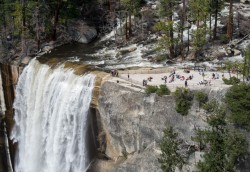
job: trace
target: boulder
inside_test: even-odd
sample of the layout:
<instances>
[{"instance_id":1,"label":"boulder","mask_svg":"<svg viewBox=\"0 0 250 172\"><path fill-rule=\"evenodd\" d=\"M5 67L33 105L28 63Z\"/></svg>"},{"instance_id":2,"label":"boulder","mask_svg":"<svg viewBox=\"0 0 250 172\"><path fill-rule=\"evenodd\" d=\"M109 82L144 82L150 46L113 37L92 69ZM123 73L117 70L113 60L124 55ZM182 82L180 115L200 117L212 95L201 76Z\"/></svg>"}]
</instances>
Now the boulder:
<instances>
[{"instance_id":1,"label":"boulder","mask_svg":"<svg viewBox=\"0 0 250 172\"><path fill-rule=\"evenodd\" d=\"M21 65L27 65L32 58L28 56L27 56L23 58L21 62Z\"/></svg>"},{"instance_id":2,"label":"boulder","mask_svg":"<svg viewBox=\"0 0 250 172\"><path fill-rule=\"evenodd\" d=\"M80 20L70 20L68 23L68 32L72 39L73 40L80 43L88 43L92 41L97 35L97 32L95 28L87 25L84 21Z\"/></svg>"}]
</instances>

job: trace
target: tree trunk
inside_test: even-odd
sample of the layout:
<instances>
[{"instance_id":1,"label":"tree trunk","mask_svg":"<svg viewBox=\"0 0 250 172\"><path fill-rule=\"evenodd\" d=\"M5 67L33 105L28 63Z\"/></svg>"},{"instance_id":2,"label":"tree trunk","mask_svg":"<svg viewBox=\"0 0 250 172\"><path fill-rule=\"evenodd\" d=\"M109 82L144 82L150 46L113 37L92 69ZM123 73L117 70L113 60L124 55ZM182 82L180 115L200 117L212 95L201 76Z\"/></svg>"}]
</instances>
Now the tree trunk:
<instances>
[{"instance_id":1,"label":"tree trunk","mask_svg":"<svg viewBox=\"0 0 250 172\"><path fill-rule=\"evenodd\" d=\"M181 55L183 59L183 34L185 25L186 17L186 2L185 1L187 0L183 0L183 7L181 21L181 45L180 50L181 48Z\"/></svg>"},{"instance_id":2,"label":"tree trunk","mask_svg":"<svg viewBox=\"0 0 250 172\"><path fill-rule=\"evenodd\" d=\"M57 5L55 10L54 19L53 28L52 39L54 42L57 38L57 31L56 30L59 19L60 10L61 6L61 0L57 0Z\"/></svg>"},{"instance_id":3,"label":"tree trunk","mask_svg":"<svg viewBox=\"0 0 250 172\"><path fill-rule=\"evenodd\" d=\"M37 5L36 10L36 16L35 14L36 18L36 35L37 47L37 51L39 51L40 47L40 33L39 18L39 8Z\"/></svg>"},{"instance_id":4,"label":"tree trunk","mask_svg":"<svg viewBox=\"0 0 250 172\"><path fill-rule=\"evenodd\" d=\"M186 18L186 0L183 0L183 18L185 24Z\"/></svg>"},{"instance_id":5,"label":"tree trunk","mask_svg":"<svg viewBox=\"0 0 250 172\"><path fill-rule=\"evenodd\" d=\"M212 22L211 24L212 18L211 12L210 11L209 18L209 37L210 41L212 38L212 34L211 36L212 32L211 34L212 26Z\"/></svg>"},{"instance_id":6,"label":"tree trunk","mask_svg":"<svg viewBox=\"0 0 250 172\"><path fill-rule=\"evenodd\" d=\"M228 70L229 76L230 80L231 78L231 69Z\"/></svg>"},{"instance_id":7,"label":"tree trunk","mask_svg":"<svg viewBox=\"0 0 250 172\"><path fill-rule=\"evenodd\" d=\"M197 30L199 28L200 22L198 18L196 22ZM199 11L197 15L198 17L199 15Z\"/></svg>"},{"instance_id":8,"label":"tree trunk","mask_svg":"<svg viewBox=\"0 0 250 172\"><path fill-rule=\"evenodd\" d=\"M22 26L21 33L21 46L22 52L20 58L20 59L25 56L27 55L26 39L25 36L26 38L26 4L25 0L21 0L22 10L22 24L21 28Z\"/></svg>"},{"instance_id":9,"label":"tree trunk","mask_svg":"<svg viewBox=\"0 0 250 172\"><path fill-rule=\"evenodd\" d=\"M132 33L132 25L131 12L129 12L129 19L128 32L129 37L131 37Z\"/></svg>"},{"instance_id":10,"label":"tree trunk","mask_svg":"<svg viewBox=\"0 0 250 172\"><path fill-rule=\"evenodd\" d=\"M216 0L215 14L215 21L213 33L213 39L216 39L217 37L217 26L218 12L218 0Z\"/></svg>"},{"instance_id":11,"label":"tree trunk","mask_svg":"<svg viewBox=\"0 0 250 172\"><path fill-rule=\"evenodd\" d=\"M244 57L243 70L242 75L243 73L243 82L245 82L246 68L246 57Z\"/></svg>"},{"instance_id":12,"label":"tree trunk","mask_svg":"<svg viewBox=\"0 0 250 172\"><path fill-rule=\"evenodd\" d=\"M233 30L233 8L232 10L233 6L233 0L230 0L229 13L228 21L227 26L227 37L230 39L228 40L232 40Z\"/></svg>"},{"instance_id":13,"label":"tree trunk","mask_svg":"<svg viewBox=\"0 0 250 172\"><path fill-rule=\"evenodd\" d=\"M26 4L25 0L23 0L21 1L22 7L22 26L25 27L26 25Z\"/></svg>"},{"instance_id":14,"label":"tree trunk","mask_svg":"<svg viewBox=\"0 0 250 172\"><path fill-rule=\"evenodd\" d=\"M170 27L169 35L171 43L169 49L170 54L170 58L174 58L175 57L174 46L173 44L174 36L173 24L171 28ZM168 17L168 19L171 23L173 20L173 16L171 12ZM169 9L172 9L173 8L173 4L171 2L169 5Z\"/></svg>"},{"instance_id":15,"label":"tree trunk","mask_svg":"<svg viewBox=\"0 0 250 172\"><path fill-rule=\"evenodd\" d=\"M125 32L126 40L128 40L128 25L127 18L128 16L126 11L126 15L125 28Z\"/></svg>"}]
</instances>

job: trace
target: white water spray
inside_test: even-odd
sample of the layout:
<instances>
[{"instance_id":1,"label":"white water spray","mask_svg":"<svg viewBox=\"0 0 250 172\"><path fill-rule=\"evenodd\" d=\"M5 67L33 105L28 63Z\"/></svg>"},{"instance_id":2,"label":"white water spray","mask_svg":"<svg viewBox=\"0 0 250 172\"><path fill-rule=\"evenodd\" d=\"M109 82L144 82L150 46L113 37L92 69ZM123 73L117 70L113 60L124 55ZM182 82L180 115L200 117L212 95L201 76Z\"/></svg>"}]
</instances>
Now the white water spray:
<instances>
[{"instance_id":1,"label":"white water spray","mask_svg":"<svg viewBox=\"0 0 250 172\"><path fill-rule=\"evenodd\" d=\"M28 66L24 70L20 78L16 90L16 96L14 104L15 114L15 125L12 134L12 139L18 143L18 149L16 154L15 171L18 172L85 172L90 162L87 144L87 117L91 100L94 84L95 76L91 74L80 76L75 75L72 70L65 70L62 66L55 69L51 70L49 66L40 64L37 60L32 60Z\"/></svg>"}]
</instances>

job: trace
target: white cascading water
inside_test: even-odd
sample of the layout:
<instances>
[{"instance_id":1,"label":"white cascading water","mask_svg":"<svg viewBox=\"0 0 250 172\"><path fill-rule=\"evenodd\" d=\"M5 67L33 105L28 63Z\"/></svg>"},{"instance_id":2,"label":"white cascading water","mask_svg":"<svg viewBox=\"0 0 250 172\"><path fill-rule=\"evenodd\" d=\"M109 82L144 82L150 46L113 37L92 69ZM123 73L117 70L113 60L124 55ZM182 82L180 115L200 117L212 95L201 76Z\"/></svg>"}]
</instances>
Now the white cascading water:
<instances>
[{"instance_id":1,"label":"white cascading water","mask_svg":"<svg viewBox=\"0 0 250 172\"><path fill-rule=\"evenodd\" d=\"M15 114L15 125L12 132L12 139L18 143L18 149L16 154L15 171L18 172L85 172L90 162L86 142L88 137L86 130L88 113L92 95L92 91L94 86L95 76L91 74L80 76L75 75L72 70L65 70L62 66L52 70L49 66L40 64L37 60L32 60L29 65L25 68L20 77L16 89L16 96L14 104Z\"/></svg>"}]
</instances>

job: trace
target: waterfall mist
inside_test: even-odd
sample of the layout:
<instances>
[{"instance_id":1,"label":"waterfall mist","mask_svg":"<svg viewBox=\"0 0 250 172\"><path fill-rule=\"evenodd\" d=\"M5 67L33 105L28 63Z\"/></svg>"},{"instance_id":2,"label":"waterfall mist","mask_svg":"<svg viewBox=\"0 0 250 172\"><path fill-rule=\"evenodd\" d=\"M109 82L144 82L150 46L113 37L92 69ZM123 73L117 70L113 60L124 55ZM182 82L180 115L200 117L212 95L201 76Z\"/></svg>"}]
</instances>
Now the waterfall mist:
<instances>
[{"instance_id":1,"label":"waterfall mist","mask_svg":"<svg viewBox=\"0 0 250 172\"><path fill-rule=\"evenodd\" d=\"M80 76L75 75L72 70L67 70L60 66L52 70L49 66L40 64L37 60L32 60L29 65L25 68L20 77L16 89L16 96L14 104L15 114L15 125L12 132L12 139L18 143L18 149L16 153L15 168L15 172L85 172L90 162L87 140L87 121L90 104L92 96L92 91L94 86L95 76L91 74Z\"/></svg>"}]
</instances>

